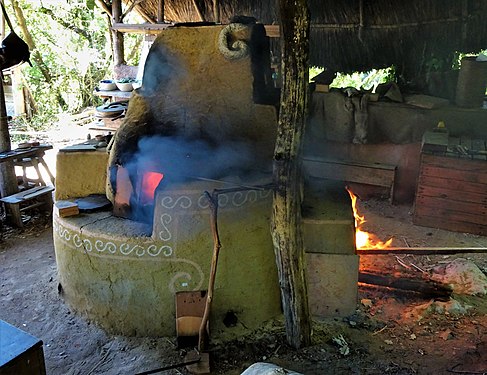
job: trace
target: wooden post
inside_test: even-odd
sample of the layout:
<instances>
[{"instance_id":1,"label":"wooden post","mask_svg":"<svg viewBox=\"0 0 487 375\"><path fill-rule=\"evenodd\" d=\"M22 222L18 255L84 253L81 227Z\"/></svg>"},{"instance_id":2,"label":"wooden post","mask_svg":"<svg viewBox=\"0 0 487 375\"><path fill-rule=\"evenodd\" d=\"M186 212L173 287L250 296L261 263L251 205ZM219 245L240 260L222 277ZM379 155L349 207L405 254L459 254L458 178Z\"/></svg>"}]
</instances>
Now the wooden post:
<instances>
[{"instance_id":1,"label":"wooden post","mask_svg":"<svg viewBox=\"0 0 487 375\"><path fill-rule=\"evenodd\" d=\"M213 4L214 18L214 22L216 23L220 23L220 15L219 4L219 0L213 0Z\"/></svg>"},{"instance_id":2,"label":"wooden post","mask_svg":"<svg viewBox=\"0 0 487 375\"><path fill-rule=\"evenodd\" d=\"M158 5L157 22L160 23L164 23L164 7L165 1L163 0L158 0Z\"/></svg>"},{"instance_id":3,"label":"wooden post","mask_svg":"<svg viewBox=\"0 0 487 375\"><path fill-rule=\"evenodd\" d=\"M287 340L292 347L299 348L310 344L311 324L308 303L307 287L305 275L305 257L302 234L301 217L301 192L302 180L300 170L299 156L307 112L308 96L309 14L307 0L279 0L280 15L282 67L283 79L276 145L274 156L274 168L273 177L275 188L273 196L272 236L274 244L285 320Z\"/></svg>"},{"instance_id":4,"label":"wooden post","mask_svg":"<svg viewBox=\"0 0 487 375\"><path fill-rule=\"evenodd\" d=\"M17 193L18 189L16 177L13 162L8 162L0 163L0 196L5 197ZM3 83L3 75L0 70L0 146L0 152L11 151L11 143L8 128L8 124L4 90Z\"/></svg>"},{"instance_id":5,"label":"wooden post","mask_svg":"<svg viewBox=\"0 0 487 375\"><path fill-rule=\"evenodd\" d=\"M125 64L124 53L124 39L123 34L116 30L112 29L113 51L113 60L114 66ZM113 0L112 5L112 24L122 22L122 5L121 0Z\"/></svg>"}]
</instances>

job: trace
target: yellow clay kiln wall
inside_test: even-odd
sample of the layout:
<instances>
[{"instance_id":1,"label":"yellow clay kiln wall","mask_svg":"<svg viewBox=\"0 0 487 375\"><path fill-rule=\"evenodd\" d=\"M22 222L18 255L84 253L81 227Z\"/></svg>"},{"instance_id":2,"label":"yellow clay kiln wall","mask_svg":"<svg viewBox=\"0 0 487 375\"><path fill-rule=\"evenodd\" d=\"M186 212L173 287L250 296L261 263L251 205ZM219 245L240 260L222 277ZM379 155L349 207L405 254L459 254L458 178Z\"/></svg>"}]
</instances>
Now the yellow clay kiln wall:
<instances>
[{"instance_id":1,"label":"yellow clay kiln wall","mask_svg":"<svg viewBox=\"0 0 487 375\"><path fill-rule=\"evenodd\" d=\"M129 335L175 335L175 293L181 291L207 290L213 247L213 241L210 226L210 213L203 190L182 191L167 195L158 195L152 238L144 235L144 225L112 216L110 212L103 212L66 218L54 217L54 237L59 277L65 299L72 308L114 333ZM220 251L210 320L211 338L236 338L245 331L257 328L264 322L281 315L279 287L274 254L269 228L272 194L268 192L253 192L222 194L218 222L222 247ZM234 327L226 327L223 321L228 311L236 315L238 320Z\"/></svg>"},{"instance_id":2,"label":"yellow clay kiln wall","mask_svg":"<svg viewBox=\"0 0 487 375\"><path fill-rule=\"evenodd\" d=\"M91 194L105 194L106 185L108 154L104 151L82 152L58 152L56 162L56 179L55 200L61 200L87 196Z\"/></svg>"}]
</instances>

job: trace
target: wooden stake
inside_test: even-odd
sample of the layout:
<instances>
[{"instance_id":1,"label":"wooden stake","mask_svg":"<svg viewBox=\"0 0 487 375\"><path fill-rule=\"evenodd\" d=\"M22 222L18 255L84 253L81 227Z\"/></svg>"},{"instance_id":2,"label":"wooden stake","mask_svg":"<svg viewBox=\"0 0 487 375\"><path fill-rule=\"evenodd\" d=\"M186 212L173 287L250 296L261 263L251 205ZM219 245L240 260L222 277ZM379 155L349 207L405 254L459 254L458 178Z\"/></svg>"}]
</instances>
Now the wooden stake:
<instances>
[{"instance_id":1,"label":"wooden stake","mask_svg":"<svg viewBox=\"0 0 487 375\"><path fill-rule=\"evenodd\" d=\"M206 329L209 317L213 295L218 259L220 249L221 245L219 237L217 221L218 207L218 192L214 191L211 195L207 192L204 192L209 202L209 206L211 211L210 220L210 224L213 237L213 243L214 243L209 280L207 296L204 314L201 323L199 330L198 351L202 352L205 348Z\"/></svg>"}]
</instances>

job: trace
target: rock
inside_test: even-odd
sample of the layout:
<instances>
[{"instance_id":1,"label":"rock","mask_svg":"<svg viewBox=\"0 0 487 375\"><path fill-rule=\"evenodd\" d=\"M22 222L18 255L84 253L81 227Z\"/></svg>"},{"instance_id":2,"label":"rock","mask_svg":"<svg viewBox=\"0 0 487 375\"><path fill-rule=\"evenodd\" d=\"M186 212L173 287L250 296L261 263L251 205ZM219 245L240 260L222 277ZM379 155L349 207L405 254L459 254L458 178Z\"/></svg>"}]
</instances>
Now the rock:
<instances>
[{"instance_id":1,"label":"rock","mask_svg":"<svg viewBox=\"0 0 487 375\"><path fill-rule=\"evenodd\" d=\"M448 284L452 287L454 293L458 294L477 295L487 295L487 277L473 262L463 258L458 258L446 265L442 265L435 268L431 278L433 280L441 283Z\"/></svg>"},{"instance_id":2,"label":"rock","mask_svg":"<svg viewBox=\"0 0 487 375\"><path fill-rule=\"evenodd\" d=\"M432 301L428 303L420 305L414 308L413 312L413 316L416 315L418 321L428 316L436 314L445 315L449 315L456 316L465 315L472 306L467 305L463 305L459 302L453 299L446 302L436 301Z\"/></svg>"},{"instance_id":3,"label":"rock","mask_svg":"<svg viewBox=\"0 0 487 375\"><path fill-rule=\"evenodd\" d=\"M444 331L440 333L439 332L439 337L446 341L447 340L451 339L453 336L452 331L449 329L448 329Z\"/></svg>"},{"instance_id":4,"label":"rock","mask_svg":"<svg viewBox=\"0 0 487 375\"><path fill-rule=\"evenodd\" d=\"M361 303L364 307L368 308L372 307L373 303L371 299L369 299L363 298L365 299L361 299Z\"/></svg>"},{"instance_id":5,"label":"rock","mask_svg":"<svg viewBox=\"0 0 487 375\"><path fill-rule=\"evenodd\" d=\"M241 375L277 375L281 374L296 375L304 375L300 373L287 370L279 366L269 363L259 362L252 365L244 371Z\"/></svg>"}]
</instances>

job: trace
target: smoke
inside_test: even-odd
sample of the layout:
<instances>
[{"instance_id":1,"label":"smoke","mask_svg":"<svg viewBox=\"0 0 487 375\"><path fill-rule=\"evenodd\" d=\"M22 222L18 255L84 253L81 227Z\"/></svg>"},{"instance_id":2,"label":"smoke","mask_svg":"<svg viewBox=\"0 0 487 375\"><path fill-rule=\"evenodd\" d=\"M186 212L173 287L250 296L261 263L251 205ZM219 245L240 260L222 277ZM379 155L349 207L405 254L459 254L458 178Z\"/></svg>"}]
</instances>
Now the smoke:
<instances>
[{"instance_id":1,"label":"smoke","mask_svg":"<svg viewBox=\"0 0 487 375\"><path fill-rule=\"evenodd\" d=\"M257 172L263 165L257 160L249 144L235 141L216 146L200 139L190 140L180 137L151 136L141 138L138 143L138 150L124 166L128 172L132 186L136 192L131 198L130 204L131 210L131 218L137 221L151 223L153 216L154 202L148 204L141 201L141 193L140 189L143 176L148 172L161 172L164 176L157 190L168 189L176 184L200 178L223 180L228 176L237 176L246 179Z\"/></svg>"},{"instance_id":2,"label":"smoke","mask_svg":"<svg viewBox=\"0 0 487 375\"><path fill-rule=\"evenodd\" d=\"M154 136L141 138L138 143L138 150L133 156L131 161L125 166L131 174L139 174L149 170L163 173L168 184L175 182L179 182L197 177L211 178L215 179L224 177L228 175L242 175L255 168L256 161L249 145L242 142L227 142L221 145L214 146L203 140L190 140L179 137L171 137Z\"/></svg>"}]
</instances>

